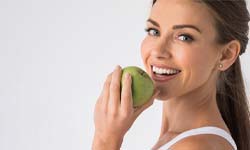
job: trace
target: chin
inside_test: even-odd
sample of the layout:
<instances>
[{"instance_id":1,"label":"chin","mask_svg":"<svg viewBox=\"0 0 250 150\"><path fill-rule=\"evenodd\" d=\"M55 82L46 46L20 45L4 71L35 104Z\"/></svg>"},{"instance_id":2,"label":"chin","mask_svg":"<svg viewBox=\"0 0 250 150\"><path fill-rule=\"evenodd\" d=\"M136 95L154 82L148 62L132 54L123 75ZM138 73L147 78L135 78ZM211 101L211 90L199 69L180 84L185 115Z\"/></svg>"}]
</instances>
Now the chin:
<instances>
[{"instance_id":1,"label":"chin","mask_svg":"<svg viewBox=\"0 0 250 150\"><path fill-rule=\"evenodd\" d=\"M157 100L162 101L166 101L170 99L169 96L164 95L166 96L159 94L156 98Z\"/></svg>"}]
</instances>

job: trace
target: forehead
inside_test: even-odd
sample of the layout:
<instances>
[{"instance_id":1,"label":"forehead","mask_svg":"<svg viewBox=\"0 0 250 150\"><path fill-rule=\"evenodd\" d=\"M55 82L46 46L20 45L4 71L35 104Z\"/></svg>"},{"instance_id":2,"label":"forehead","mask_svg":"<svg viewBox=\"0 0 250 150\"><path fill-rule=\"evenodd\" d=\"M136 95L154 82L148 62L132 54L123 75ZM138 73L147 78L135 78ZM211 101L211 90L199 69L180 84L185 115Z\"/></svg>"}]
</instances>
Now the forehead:
<instances>
[{"instance_id":1,"label":"forehead","mask_svg":"<svg viewBox=\"0 0 250 150\"><path fill-rule=\"evenodd\" d=\"M209 32L214 29L213 28L214 24L214 20L211 12L207 6L203 3L196 0L157 0L155 4L153 6L150 14L150 18L153 19L158 22L161 26L166 26L164 27L170 26L173 24L192 24L198 26L201 30Z\"/></svg>"}]
</instances>

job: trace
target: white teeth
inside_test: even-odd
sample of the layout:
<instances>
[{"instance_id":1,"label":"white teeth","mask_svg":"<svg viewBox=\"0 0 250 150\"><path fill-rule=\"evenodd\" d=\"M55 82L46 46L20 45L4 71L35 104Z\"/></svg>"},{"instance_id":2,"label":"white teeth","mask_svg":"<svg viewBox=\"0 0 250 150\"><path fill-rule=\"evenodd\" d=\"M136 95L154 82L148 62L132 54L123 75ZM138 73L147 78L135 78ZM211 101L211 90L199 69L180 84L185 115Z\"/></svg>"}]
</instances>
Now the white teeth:
<instances>
[{"instance_id":1,"label":"white teeth","mask_svg":"<svg viewBox=\"0 0 250 150\"><path fill-rule=\"evenodd\" d=\"M179 70L173 69L168 69L160 68L153 66L153 72L157 73L158 74L175 74L181 72Z\"/></svg>"},{"instance_id":2,"label":"white teeth","mask_svg":"<svg viewBox=\"0 0 250 150\"><path fill-rule=\"evenodd\" d=\"M163 69L159 69L159 73L162 74L163 74Z\"/></svg>"},{"instance_id":3,"label":"white teeth","mask_svg":"<svg viewBox=\"0 0 250 150\"><path fill-rule=\"evenodd\" d=\"M167 70L166 74L167 72L167 74L171 74L172 70Z\"/></svg>"}]
</instances>

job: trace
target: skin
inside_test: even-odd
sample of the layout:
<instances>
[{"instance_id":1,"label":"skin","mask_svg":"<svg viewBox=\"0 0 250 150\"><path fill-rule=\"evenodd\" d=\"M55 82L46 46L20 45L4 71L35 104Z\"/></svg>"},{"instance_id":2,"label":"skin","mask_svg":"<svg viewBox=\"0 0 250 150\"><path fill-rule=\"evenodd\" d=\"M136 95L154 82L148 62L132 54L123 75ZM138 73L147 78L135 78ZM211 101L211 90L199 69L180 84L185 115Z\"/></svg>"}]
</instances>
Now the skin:
<instances>
[{"instance_id":1,"label":"skin","mask_svg":"<svg viewBox=\"0 0 250 150\"><path fill-rule=\"evenodd\" d=\"M235 61L239 55L240 47L239 41L235 40L223 45L218 44L216 41L217 33L214 24L214 18L208 8L202 3L198 3L191 0L158 0L152 8L149 18L159 24L159 26L154 25L151 20L147 22L147 28L153 28L148 34L142 42L141 49L141 55L146 71L152 76L151 64L164 65L181 70L181 72L174 78L166 82L161 82L153 81L156 87L155 94L147 104L137 109L132 108L132 99L130 87L131 83L131 77L128 77L124 85L125 86L120 95L120 83L121 69L119 66L108 76L103 88L102 92L96 103L94 120L95 122L95 135L93 141L92 149L106 149L115 150L120 148L124 136L139 115L146 109L153 104L153 100L156 98L163 101L162 125L159 139L152 149L156 149L184 131L204 126L216 126L225 130L229 133L229 130L222 118L216 103L216 81L220 72L229 68ZM182 140L172 146L170 150L183 150L184 146L186 150L211 150L219 149L221 150L232 149L231 145L222 138L214 135L197 135ZM173 29L174 25L188 24L195 26L200 30L200 32L190 28ZM186 34L193 36L189 38ZM219 67L220 63L224 67Z\"/></svg>"}]
</instances>

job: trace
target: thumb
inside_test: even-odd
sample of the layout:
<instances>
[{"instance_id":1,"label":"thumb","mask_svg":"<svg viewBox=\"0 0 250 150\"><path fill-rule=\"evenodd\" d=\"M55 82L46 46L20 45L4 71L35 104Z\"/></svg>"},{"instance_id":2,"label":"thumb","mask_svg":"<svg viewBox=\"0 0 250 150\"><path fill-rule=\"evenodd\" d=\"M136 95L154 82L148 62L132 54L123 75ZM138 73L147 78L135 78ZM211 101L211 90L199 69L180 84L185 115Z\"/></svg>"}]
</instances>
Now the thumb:
<instances>
[{"instance_id":1,"label":"thumb","mask_svg":"<svg viewBox=\"0 0 250 150\"><path fill-rule=\"evenodd\" d=\"M155 97L161 92L159 90L155 90L153 95L150 100L146 103L139 107L135 108L135 113L134 111L135 115L135 118L137 118L142 112L153 104Z\"/></svg>"}]
</instances>

